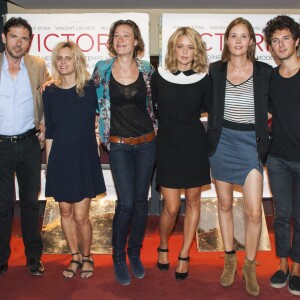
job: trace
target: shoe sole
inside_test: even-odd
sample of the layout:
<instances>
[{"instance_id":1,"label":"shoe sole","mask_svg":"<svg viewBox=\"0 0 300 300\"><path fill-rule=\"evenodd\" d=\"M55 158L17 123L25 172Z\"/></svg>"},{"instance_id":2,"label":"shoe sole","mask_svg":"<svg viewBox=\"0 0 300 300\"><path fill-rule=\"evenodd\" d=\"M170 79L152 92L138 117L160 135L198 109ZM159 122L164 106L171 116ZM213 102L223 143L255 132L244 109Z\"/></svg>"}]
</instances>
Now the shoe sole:
<instances>
[{"instance_id":1,"label":"shoe sole","mask_svg":"<svg viewBox=\"0 0 300 300\"><path fill-rule=\"evenodd\" d=\"M45 273L31 273L29 270L28 273L33 276L41 276Z\"/></svg>"},{"instance_id":2,"label":"shoe sole","mask_svg":"<svg viewBox=\"0 0 300 300\"><path fill-rule=\"evenodd\" d=\"M123 282L119 281L116 277L117 282L121 284L122 285L126 286L131 284L131 281L127 282Z\"/></svg>"},{"instance_id":3,"label":"shoe sole","mask_svg":"<svg viewBox=\"0 0 300 300\"><path fill-rule=\"evenodd\" d=\"M285 282L280 284L278 283L272 283L270 282L271 287L278 289L283 288L287 285L287 281Z\"/></svg>"},{"instance_id":4,"label":"shoe sole","mask_svg":"<svg viewBox=\"0 0 300 300\"><path fill-rule=\"evenodd\" d=\"M292 289L288 288L289 292L293 295L300 296L300 291L290 290Z\"/></svg>"},{"instance_id":5,"label":"shoe sole","mask_svg":"<svg viewBox=\"0 0 300 300\"><path fill-rule=\"evenodd\" d=\"M141 279L145 277L145 273L140 275L133 274L136 279Z\"/></svg>"}]
</instances>

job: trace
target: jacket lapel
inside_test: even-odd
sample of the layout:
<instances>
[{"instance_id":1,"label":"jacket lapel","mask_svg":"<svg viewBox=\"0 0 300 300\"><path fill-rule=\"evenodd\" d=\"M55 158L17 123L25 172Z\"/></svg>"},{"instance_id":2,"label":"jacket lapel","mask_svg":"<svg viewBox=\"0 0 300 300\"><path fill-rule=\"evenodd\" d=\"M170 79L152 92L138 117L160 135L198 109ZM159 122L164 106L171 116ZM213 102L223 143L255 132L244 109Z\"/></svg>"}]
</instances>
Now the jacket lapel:
<instances>
[{"instance_id":1,"label":"jacket lapel","mask_svg":"<svg viewBox=\"0 0 300 300\"><path fill-rule=\"evenodd\" d=\"M260 106L261 102L260 99L261 99L260 95L262 95L263 79L262 74L260 70L259 65L256 63L254 63L253 66L253 79L254 97L255 115L256 116L258 116L260 112L261 108ZM256 119L255 121L257 121Z\"/></svg>"},{"instance_id":2,"label":"jacket lapel","mask_svg":"<svg viewBox=\"0 0 300 300\"><path fill-rule=\"evenodd\" d=\"M30 82L32 93L33 98L35 94L35 93L37 78L37 74L36 74L34 66L32 61L28 55L25 55L24 57L24 61L27 71Z\"/></svg>"}]
</instances>

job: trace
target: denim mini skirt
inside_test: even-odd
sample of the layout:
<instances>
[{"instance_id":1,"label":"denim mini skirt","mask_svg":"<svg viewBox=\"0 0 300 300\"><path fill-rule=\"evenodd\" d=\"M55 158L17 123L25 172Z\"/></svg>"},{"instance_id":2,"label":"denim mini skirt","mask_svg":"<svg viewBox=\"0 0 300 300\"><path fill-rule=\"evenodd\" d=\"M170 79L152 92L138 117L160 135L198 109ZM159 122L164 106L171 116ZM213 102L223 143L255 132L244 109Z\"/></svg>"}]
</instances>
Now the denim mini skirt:
<instances>
[{"instance_id":1,"label":"denim mini skirt","mask_svg":"<svg viewBox=\"0 0 300 300\"><path fill-rule=\"evenodd\" d=\"M247 176L252 169L256 169L263 174L262 164L259 160L258 157L255 131L243 131L235 130L223 127L220 139L216 151L210 159L211 171L211 176L216 180L236 184L243 186Z\"/></svg>"}]
</instances>

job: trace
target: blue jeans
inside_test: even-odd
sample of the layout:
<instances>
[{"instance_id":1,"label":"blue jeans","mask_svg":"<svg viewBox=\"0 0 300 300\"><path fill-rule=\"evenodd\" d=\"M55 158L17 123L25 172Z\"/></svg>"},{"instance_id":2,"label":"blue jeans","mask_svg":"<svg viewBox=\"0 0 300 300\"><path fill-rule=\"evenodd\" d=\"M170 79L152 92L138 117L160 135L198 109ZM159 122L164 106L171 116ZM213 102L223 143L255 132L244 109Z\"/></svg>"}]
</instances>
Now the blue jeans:
<instances>
[{"instance_id":1,"label":"blue jeans","mask_svg":"<svg viewBox=\"0 0 300 300\"><path fill-rule=\"evenodd\" d=\"M11 252L10 245L10 241L12 226L12 214L14 202L14 171L18 180L20 201L21 215L22 235L25 248L25 254L27 258L40 258L42 254L42 250L43 246L39 229L39 212L38 195L40 188L41 151L39 142L37 137L34 135L24 140L16 143L6 142L0 142L0 264L5 264L8 260Z\"/></svg>"},{"instance_id":2,"label":"blue jeans","mask_svg":"<svg viewBox=\"0 0 300 300\"><path fill-rule=\"evenodd\" d=\"M273 196L274 212L274 223L275 237L276 253L279 258L289 257L295 262L300 263L300 162L291 162L281 158L269 156L267 163L268 173ZM291 221L293 217L293 229L292 240L291 237Z\"/></svg>"},{"instance_id":3,"label":"blue jeans","mask_svg":"<svg viewBox=\"0 0 300 300\"><path fill-rule=\"evenodd\" d=\"M109 155L110 165L114 180L118 198L115 214L113 221L113 234L112 238L113 254L113 259L115 263L126 262L126 254L125 249L128 237L128 247L127 251L129 256L139 256L147 223L148 211L148 192L155 162L155 154L156 142L154 139L152 142L135 145L131 145L115 143L111 143Z\"/></svg>"}]
</instances>

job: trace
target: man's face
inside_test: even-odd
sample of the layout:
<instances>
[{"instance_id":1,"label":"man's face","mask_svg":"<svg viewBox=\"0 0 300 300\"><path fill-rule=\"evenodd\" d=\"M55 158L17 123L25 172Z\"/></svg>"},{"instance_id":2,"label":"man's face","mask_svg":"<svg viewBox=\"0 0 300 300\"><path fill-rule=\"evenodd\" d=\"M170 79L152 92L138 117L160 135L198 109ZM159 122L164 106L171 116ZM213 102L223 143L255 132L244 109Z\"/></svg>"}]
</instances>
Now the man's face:
<instances>
[{"instance_id":1,"label":"man's face","mask_svg":"<svg viewBox=\"0 0 300 300\"><path fill-rule=\"evenodd\" d=\"M297 47L299 43L299 39L295 41L289 29L284 29L282 30L276 30L273 34L271 38L271 45L272 49L276 56L279 60L284 60L288 59L293 56L297 56L297 54L296 47Z\"/></svg>"},{"instance_id":2,"label":"man's face","mask_svg":"<svg viewBox=\"0 0 300 300\"><path fill-rule=\"evenodd\" d=\"M20 58L25 55L30 45L30 40L29 31L27 28L21 27L11 27L8 32L6 38L3 33L2 38L3 42L6 46L6 53L12 57L13 58Z\"/></svg>"}]
</instances>

